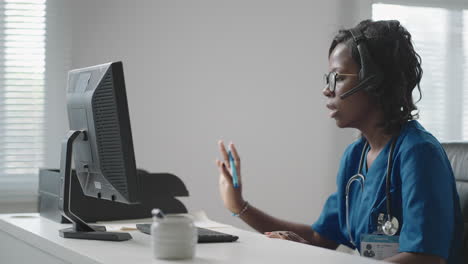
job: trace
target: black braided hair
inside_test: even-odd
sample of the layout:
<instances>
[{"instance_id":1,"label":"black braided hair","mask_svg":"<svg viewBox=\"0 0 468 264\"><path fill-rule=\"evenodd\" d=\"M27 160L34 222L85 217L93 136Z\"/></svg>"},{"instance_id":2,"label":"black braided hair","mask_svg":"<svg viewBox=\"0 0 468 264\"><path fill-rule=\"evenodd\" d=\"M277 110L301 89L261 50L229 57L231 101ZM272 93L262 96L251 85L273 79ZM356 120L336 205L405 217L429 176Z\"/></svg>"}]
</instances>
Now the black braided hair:
<instances>
[{"instance_id":1,"label":"black braided hair","mask_svg":"<svg viewBox=\"0 0 468 264\"><path fill-rule=\"evenodd\" d=\"M381 85L376 89L368 91L369 95L374 99L383 112L384 120L380 125L384 128L387 133L392 134L399 130L403 124L410 120L417 119L419 115L412 96L413 90L416 86L419 92L419 97L418 102L422 97L420 83L423 71L421 67L421 58L414 49L411 35L397 20L381 21L364 20L358 24L355 28L360 30L366 38L365 43L372 59L377 66L383 71L384 79ZM343 43L351 49L352 58L361 68L361 63L357 47L352 38L351 34L348 29L340 30L333 40L329 49L329 56L338 44Z\"/></svg>"}]
</instances>

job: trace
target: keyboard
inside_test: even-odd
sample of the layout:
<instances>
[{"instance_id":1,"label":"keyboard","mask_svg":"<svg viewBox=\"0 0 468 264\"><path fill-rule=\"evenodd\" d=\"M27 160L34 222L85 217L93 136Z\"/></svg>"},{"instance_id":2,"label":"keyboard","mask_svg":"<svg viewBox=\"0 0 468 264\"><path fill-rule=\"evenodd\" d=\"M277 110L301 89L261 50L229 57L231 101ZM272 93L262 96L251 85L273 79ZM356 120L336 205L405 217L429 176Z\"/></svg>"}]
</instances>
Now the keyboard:
<instances>
[{"instance_id":1,"label":"keyboard","mask_svg":"<svg viewBox=\"0 0 468 264\"><path fill-rule=\"evenodd\" d=\"M208 229L197 227L198 235L198 243L206 243L227 242L233 242L237 240L239 236L236 236ZM151 225L152 224L136 224L137 229L143 233L150 235Z\"/></svg>"}]
</instances>

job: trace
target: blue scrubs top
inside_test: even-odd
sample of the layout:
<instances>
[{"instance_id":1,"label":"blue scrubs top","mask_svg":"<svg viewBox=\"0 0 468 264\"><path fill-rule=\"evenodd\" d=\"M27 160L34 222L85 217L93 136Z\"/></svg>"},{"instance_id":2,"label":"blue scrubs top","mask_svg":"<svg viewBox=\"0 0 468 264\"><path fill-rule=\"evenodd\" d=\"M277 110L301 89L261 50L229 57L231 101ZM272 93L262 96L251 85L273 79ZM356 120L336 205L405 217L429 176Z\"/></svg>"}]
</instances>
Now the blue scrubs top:
<instances>
[{"instance_id":1,"label":"blue scrubs top","mask_svg":"<svg viewBox=\"0 0 468 264\"><path fill-rule=\"evenodd\" d=\"M432 254L446 259L448 264L461 263L461 254L463 227L462 216L454 176L448 159L445 152L439 142L416 121L409 121L404 125L396 142L393 157L393 163L391 175L392 213L400 222L399 237L399 251ZM377 228L377 218L380 213L386 213L385 175L391 140L379 154L368 170L365 163L361 172L365 177L364 192L356 181L350 186L349 211L351 234L359 251L361 235L373 233ZM321 236L354 249L355 248L350 242L346 225L345 188L349 178L357 173L361 154L366 140L361 138L347 147L342 158L337 177L337 191L330 196L325 204L320 217L311 227Z\"/></svg>"}]
</instances>

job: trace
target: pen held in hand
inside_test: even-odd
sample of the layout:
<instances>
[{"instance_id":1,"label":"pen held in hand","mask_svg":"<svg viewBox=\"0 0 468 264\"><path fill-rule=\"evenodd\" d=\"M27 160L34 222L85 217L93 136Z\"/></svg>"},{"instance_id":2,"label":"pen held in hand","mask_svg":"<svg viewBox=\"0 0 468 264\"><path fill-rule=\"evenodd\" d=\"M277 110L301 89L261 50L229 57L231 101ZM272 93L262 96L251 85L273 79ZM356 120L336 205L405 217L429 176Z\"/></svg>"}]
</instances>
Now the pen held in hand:
<instances>
[{"instance_id":1,"label":"pen held in hand","mask_svg":"<svg viewBox=\"0 0 468 264\"><path fill-rule=\"evenodd\" d=\"M238 188L239 186L238 181L238 177L236 167L235 165L233 156L230 150L228 152L228 156L230 164L232 175L232 179L234 188Z\"/></svg>"}]
</instances>

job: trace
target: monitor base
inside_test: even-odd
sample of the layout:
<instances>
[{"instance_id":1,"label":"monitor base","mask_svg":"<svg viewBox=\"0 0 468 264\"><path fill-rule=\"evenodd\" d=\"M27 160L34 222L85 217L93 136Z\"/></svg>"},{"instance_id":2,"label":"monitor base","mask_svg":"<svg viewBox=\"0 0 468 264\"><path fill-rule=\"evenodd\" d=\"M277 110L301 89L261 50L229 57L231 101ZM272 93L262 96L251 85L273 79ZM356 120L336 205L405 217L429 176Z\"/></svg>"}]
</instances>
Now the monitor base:
<instances>
[{"instance_id":1,"label":"monitor base","mask_svg":"<svg viewBox=\"0 0 468 264\"><path fill-rule=\"evenodd\" d=\"M74 227L59 230L59 235L64 238L96 240L115 241L123 241L133 239L129 233L115 232L106 232L104 227L101 226L95 227L89 225L75 214L71 210L71 185L72 169L71 171L72 162L73 144L76 139L80 137L84 140L86 140L87 136L85 131L76 131L72 130L68 132L66 137L62 143L60 174L60 183L61 185L59 199L59 209L64 217L71 221Z\"/></svg>"},{"instance_id":2,"label":"monitor base","mask_svg":"<svg viewBox=\"0 0 468 264\"><path fill-rule=\"evenodd\" d=\"M64 238L79 239L96 240L113 241L124 241L132 239L131 235L128 233L118 232L96 231L77 231L73 228L65 228L67 229L63 229L59 230L59 235Z\"/></svg>"}]
</instances>

